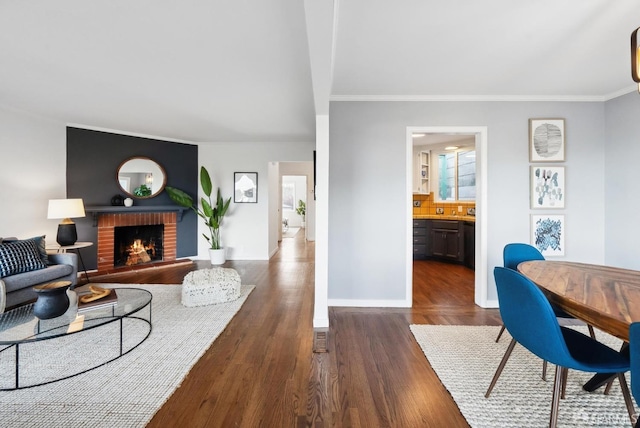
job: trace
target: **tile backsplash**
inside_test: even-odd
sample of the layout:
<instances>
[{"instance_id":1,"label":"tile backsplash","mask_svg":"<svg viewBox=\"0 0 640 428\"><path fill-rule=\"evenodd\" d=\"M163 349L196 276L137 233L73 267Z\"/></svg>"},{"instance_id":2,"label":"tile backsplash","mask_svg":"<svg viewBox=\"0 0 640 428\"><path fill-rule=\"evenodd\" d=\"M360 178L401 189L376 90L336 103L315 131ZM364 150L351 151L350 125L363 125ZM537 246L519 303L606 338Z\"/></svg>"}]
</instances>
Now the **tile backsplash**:
<instances>
[{"instance_id":1,"label":"tile backsplash","mask_svg":"<svg viewBox=\"0 0 640 428\"><path fill-rule=\"evenodd\" d=\"M455 215L466 216L469 208L475 209L475 202L437 202L433 201L433 194L413 194L413 199L414 203L413 210L413 215L437 215L437 208L442 208L444 215L451 215L453 211L455 211ZM420 201L420 207L415 206L416 201ZM462 206L462 212L458 212L458 207Z\"/></svg>"}]
</instances>

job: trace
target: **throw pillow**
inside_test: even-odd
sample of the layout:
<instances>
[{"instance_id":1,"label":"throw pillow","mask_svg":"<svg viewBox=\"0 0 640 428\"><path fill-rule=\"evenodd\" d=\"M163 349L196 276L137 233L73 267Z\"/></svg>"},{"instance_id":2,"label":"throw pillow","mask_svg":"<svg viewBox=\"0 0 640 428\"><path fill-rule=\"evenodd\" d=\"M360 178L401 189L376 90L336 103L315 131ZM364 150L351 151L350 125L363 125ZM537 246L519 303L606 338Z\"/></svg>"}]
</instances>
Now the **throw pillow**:
<instances>
[{"instance_id":1,"label":"throw pillow","mask_svg":"<svg viewBox=\"0 0 640 428\"><path fill-rule=\"evenodd\" d=\"M44 236L39 236L32 238L35 242L38 248L39 253L41 258L43 262L47 265L49 264L48 256L46 248L46 243L45 241L46 235L42 235Z\"/></svg>"},{"instance_id":2,"label":"throw pillow","mask_svg":"<svg viewBox=\"0 0 640 428\"><path fill-rule=\"evenodd\" d=\"M42 260L36 242L32 239L0 244L0 278L20 273L47 268L45 264Z\"/></svg>"}]
</instances>

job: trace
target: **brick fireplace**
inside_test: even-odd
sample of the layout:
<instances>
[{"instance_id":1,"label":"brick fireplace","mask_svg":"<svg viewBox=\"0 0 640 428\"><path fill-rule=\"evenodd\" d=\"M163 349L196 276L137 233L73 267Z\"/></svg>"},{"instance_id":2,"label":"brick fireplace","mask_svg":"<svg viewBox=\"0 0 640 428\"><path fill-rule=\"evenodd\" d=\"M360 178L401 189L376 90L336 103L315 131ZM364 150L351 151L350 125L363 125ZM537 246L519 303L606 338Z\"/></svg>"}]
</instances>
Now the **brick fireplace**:
<instances>
[{"instance_id":1,"label":"brick fireplace","mask_svg":"<svg viewBox=\"0 0 640 428\"><path fill-rule=\"evenodd\" d=\"M120 213L99 213L97 216L97 269L99 273L105 273L114 270L114 243L115 227L150 225L164 225L163 250L163 261L172 261L176 260L177 218L177 212L142 212Z\"/></svg>"}]
</instances>

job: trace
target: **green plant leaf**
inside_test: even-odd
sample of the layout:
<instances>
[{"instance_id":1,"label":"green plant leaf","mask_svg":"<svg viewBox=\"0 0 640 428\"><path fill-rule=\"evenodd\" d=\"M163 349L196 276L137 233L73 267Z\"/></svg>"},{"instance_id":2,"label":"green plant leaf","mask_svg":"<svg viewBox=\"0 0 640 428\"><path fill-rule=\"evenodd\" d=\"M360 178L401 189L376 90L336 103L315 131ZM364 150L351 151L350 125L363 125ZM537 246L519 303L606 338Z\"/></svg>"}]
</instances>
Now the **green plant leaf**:
<instances>
[{"instance_id":1,"label":"green plant leaf","mask_svg":"<svg viewBox=\"0 0 640 428\"><path fill-rule=\"evenodd\" d=\"M173 202L181 206L189 208L194 208L193 199L185 192L179 189L168 186L166 185L165 190Z\"/></svg>"},{"instance_id":2,"label":"green plant leaf","mask_svg":"<svg viewBox=\"0 0 640 428\"><path fill-rule=\"evenodd\" d=\"M201 203L203 210L204 215L208 218L212 217L214 215L214 211L211 206L209 202L205 199L201 197Z\"/></svg>"},{"instance_id":3,"label":"green plant leaf","mask_svg":"<svg viewBox=\"0 0 640 428\"><path fill-rule=\"evenodd\" d=\"M202 189L205 195L208 197L211 195L212 189L212 184L209 173L208 173L207 169L203 166L202 165L200 172L200 180Z\"/></svg>"}]
</instances>

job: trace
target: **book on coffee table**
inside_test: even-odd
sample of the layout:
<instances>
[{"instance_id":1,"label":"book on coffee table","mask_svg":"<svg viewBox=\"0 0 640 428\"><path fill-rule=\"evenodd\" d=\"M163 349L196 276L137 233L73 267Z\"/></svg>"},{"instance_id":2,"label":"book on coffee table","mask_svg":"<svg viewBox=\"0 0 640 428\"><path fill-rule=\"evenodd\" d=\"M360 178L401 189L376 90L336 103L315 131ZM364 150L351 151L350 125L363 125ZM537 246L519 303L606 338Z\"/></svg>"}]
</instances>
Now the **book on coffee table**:
<instances>
[{"instance_id":1,"label":"book on coffee table","mask_svg":"<svg viewBox=\"0 0 640 428\"><path fill-rule=\"evenodd\" d=\"M99 299L90 302L84 303L80 302L80 298L85 295L92 294L90 293L84 293L78 295L78 313L81 313L96 309L111 307L117 305L118 296L115 289L111 289L109 294Z\"/></svg>"}]
</instances>

